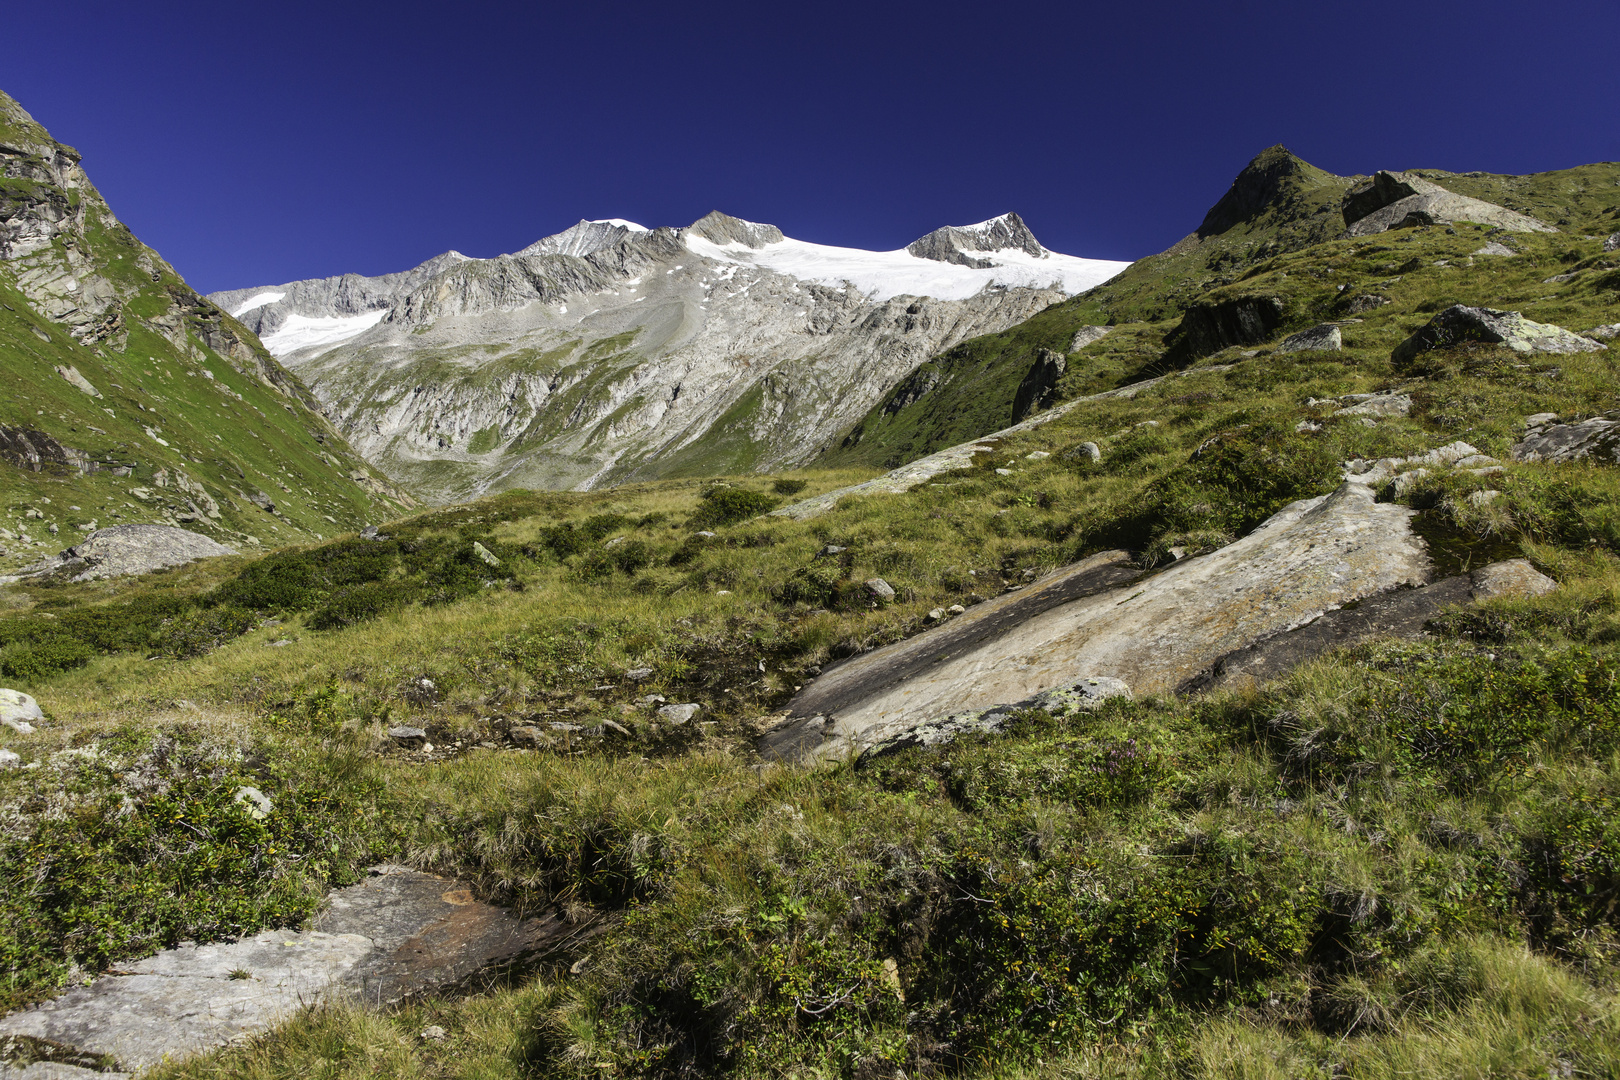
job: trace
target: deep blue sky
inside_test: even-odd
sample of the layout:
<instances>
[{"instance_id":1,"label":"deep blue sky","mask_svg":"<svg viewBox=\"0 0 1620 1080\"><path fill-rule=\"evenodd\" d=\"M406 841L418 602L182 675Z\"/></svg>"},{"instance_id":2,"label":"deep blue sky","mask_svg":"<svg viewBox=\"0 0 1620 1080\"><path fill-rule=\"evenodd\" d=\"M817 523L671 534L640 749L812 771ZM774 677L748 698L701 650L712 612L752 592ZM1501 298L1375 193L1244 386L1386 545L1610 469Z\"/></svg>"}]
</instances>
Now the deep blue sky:
<instances>
[{"instance_id":1,"label":"deep blue sky","mask_svg":"<svg viewBox=\"0 0 1620 1080\"><path fill-rule=\"evenodd\" d=\"M450 247L480 257L515 250L582 217L624 216L650 226L686 224L713 208L777 225L800 240L892 249L941 224L966 224L1015 208L1049 248L1077 255L1128 259L1161 250L1192 229L1250 156L1275 142L1336 173L1423 166L1525 173L1620 157L1620 5L1611 0L1429 2L1425 0L998 3L418 3L154 3L83 0L71 6L20 5L8 10L0 85L85 158L86 168L119 215L203 292L355 271L372 274L404 269Z\"/></svg>"}]
</instances>

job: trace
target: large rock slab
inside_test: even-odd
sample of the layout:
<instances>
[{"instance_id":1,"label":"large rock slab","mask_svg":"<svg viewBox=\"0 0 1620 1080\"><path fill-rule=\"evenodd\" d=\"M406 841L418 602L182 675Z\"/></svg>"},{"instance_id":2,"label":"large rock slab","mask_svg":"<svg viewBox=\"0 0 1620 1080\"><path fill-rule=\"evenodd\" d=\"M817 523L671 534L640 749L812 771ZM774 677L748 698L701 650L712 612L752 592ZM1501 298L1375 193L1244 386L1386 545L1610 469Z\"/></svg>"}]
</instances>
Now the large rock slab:
<instances>
[{"instance_id":1,"label":"large rock slab","mask_svg":"<svg viewBox=\"0 0 1620 1080\"><path fill-rule=\"evenodd\" d=\"M760 749L767 756L800 758L854 753L940 718L1030 699L1043 692L1087 678L1118 678L1138 694L1169 693L1231 652L1314 620L1327 611L1400 586L1426 584L1431 570L1423 543L1410 531L1411 509L1376 502L1369 487L1348 482L1329 495L1288 505L1248 536L1214 553L1177 563L1156 576L1061 603L1020 618L1013 612L963 639L963 620L845 662L814 681L788 704L789 723L762 738ZM1105 567L1125 569L1118 553L1062 572L1061 580L1075 579Z\"/></svg>"},{"instance_id":2,"label":"large rock slab","mask_svg":"<svg viewBox=\"0 0 1620 1080\"><path fill-rule=\"evenodd\" d=\"M525 920L475 900L461 883L401 867L383 866L358 885L335 891L311 931L267 931L235 942L182 946L139 961L120 964L88 986L0 1020L0 1055L16 1066L32 1061L109 1070L138 1070L226 1044L271 1027L304 1006L347 994L372 1003L389 1003L419 992L462 982L472 974L558 944L570 935L561 917Z\"/></svg>"},{"instance_id":3,"label":"large rock slab","mask_svg":"<svg viewBox=\"0 0 1620 1080\"><path fill-rule=\"evenodd\" d=\"M1571 424L1545 422L1528 427L1524 438L1511 448L1511 456L1517 461L1560 463L1581 460L1589 460L1620 465L1620 421L1598 417Z\"/></svg>"},{"instance_id":4,"label":"large rock slab","mask_svg":"<svg viewBox=\"0 0 1620 1080\"><path fill-rule=\"evenodd\" d=\"M1370 235L1394 228L1468 221L1517 232L1557 232L1554 228L1534 218L1485 201L1456 194L1416 175L1381 171L1368 182L1353 189L1345 195L1343 211L1350 236Z\"/></svg>"},{"instance_id":5,"label":"large rock slab","mask_svg":"<svg viewBox=\"0 0 1620 1080\"><path fill-rule=\"evenodd\" d=\"M1526 354L1537 353L1570 354L1606 349L1602 343L1553 325L1534 322L1515 312L1459 304L1446 308L1392 351L1391 358L1398 363L1411 360L1423 352L1473 342L1502 345L1515 352Z\"/></svg>"},{"instance_id":6,"label":"large rock slab","mask_svg":"<svg viewBox=\"0 0 1620 1080\"><path fill-rule=\"evenodd\" d=\"M25 575L65 571L76 581L144 573L163 568L185 564L197 559L236 554L235 550L201 534L173 526L146 524L117 525L95 531L86 540L24 570Z\"/></svg>"}]
</instances>

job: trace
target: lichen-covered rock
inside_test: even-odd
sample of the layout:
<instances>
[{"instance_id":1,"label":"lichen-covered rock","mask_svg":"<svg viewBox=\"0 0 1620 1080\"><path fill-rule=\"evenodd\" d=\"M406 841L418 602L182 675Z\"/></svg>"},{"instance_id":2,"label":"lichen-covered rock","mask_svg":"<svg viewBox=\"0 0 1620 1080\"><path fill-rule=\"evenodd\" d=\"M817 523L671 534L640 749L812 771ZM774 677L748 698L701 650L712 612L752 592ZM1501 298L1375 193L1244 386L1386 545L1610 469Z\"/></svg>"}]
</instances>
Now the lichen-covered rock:
<instances>
[{"instance_id":1,"label":"lichen-covered rock","mask_svg":"<svg viewBox=\"0 0 1620 1080\"><path fill-rule=\"evenodd\" d=\"M1413 405L1411 396L1395 391L1375 394L1350 394L1338 399L1343 406L1332 415L1339 416L1405 417L1410 415Z\"/></svg>"},{"instance_id":2,"label":"lichen-covered rock","mask_svg":"<svg viewBox=\"0 0 1620 1080\"><path fill-rule=\"evenodd\" d=\"M691 721L701 710L701 706L696 703L682 703L680 704L670 704L661 706L657 711L660 718L675 725L683 725Z\"/></svg>"},{"instance_id":3,"label":"lichen-covered rock","mask_svg":"<svg viewBox=\"0 0 1620 1080\"><path fill-rule=\"evenodd\" d=\"M1330 495L1291 504L1246 537L1211 554L1189 558L1146 580L1082 596L1029 614L987 603L946 625L842 663L813 682L789 703L790 723L766 739L761 751L796 757L861 753L877 738L888 739L942 718L1027 700L1055 687L1072 686L1077 675L1120 679L1138 693L1167 693L1227 653L1315 619L1323 612L1400 586L1427 582L1431 570L1424 545L1410 530L1411 509L1377 501L1368 486L1346 483ZM1123 566L1089 561L1053 577L1076 579Z\"/></svg>"},{"instance_id":4,"label":"lichen-covered rock","mask_svg":"<svg viewBox=\"0 0 1620 1080\"><path fill-rule=\"evenodd\" d=\"M1598 417L1571 424L1548 423L1527 428L1525 437L1511 448L1511 456L1517 461L1558 463L1585 460L1620 465L1620 421Z\"/></svg>"},{"instance_id":5,"label":"lichen-covered rock","mask_svg":"<svg viewBox=\"0 0 1620 1080\"><path fill-rule=\"evenodd\" d=\"M1477 601L1500 597L1533 597L1547 594L1557 589L1557 582L1536 570L1527 559L1518 558L1490 564L1472 572L1472 595Z\"/></svg>"},{"instance_id":6,"label":"lichen-covered rock","mask_svg":"<svg viewBox=\"0 0 1620 1080\"><path fill-rule=\"evenodd\" d=\"M1014 713L1030 709L1039 709L1059 718L1094 710L1110 697L1131 697L1130 687L1119 679L1105 677L1079 679L1071 685L1051 689L1024 701L985 710L964 712L914 726L900 726L889 736L880 727L867 733L868 744L861 758L868 759L898 752L903 749L943 745L964 734L999 732Z\"/></svg>"},{"instance_id":7,"label":"lichen-covered rock","mask_svg":"<svg viewBox=\"0 0 1620 1080\"><path fill-rule=\"evenodd\" d=\"M25 693L10 689L0 689L0 724L25 734L32 732L35 726L43 724L44 716L35 698Z\"/></svg>"},{"instance_id":8,"label":"lichen-covered rock","mask_svg":"<svg viewBox=\"0 0 1620 1080\"><path fill-rule=\"evenodd\" d=\"M1069 352L1076 352L1108 335L1112 331L1113 327L1089 325L1077 329L1071 341Z\"/></svg>"},{"instance_id":9,"label":"lichen-covered rock","mask_svg":"<svg viewBox=\"0 0 1620 1080\"><path fill-rule=\"evenodd\" d=\"M200 534L174 526L136 524L114 526L96 531L80 544L22 570L24 576L64 571L75 581L139 574L162 568L186 564L196 559L236 554L235 550Z\"/></svg>"},{"instance_id":10,"label":"lichen-covered rock","mask_svg":"<svg viewBox=\"0 0 1620 1080\"><path fill-rule=\"evenodd\" d=\"M1311 351L1337 351L1343 349L1341 329L1335 324L1320 324L1285 338L1278 346L1278 351L1282 353L1291 353Z\"/></svg>"},{"instance_id":11,"label":"lichen-covered rock","mask_svg":"<svg viewBox=\"0 0 1620 1080\"><path fill-rule=\"evenodd\" d=\"M1572 354L1599 350L1605 348L1601 343L1554 325L1533 322L1514 312L1459 304L1446 308L1392 351L1391 358L1396 363L1410 361L1424 352L1471 342L1499 344L1517 353Z\"/></svg>"}]
</instances>

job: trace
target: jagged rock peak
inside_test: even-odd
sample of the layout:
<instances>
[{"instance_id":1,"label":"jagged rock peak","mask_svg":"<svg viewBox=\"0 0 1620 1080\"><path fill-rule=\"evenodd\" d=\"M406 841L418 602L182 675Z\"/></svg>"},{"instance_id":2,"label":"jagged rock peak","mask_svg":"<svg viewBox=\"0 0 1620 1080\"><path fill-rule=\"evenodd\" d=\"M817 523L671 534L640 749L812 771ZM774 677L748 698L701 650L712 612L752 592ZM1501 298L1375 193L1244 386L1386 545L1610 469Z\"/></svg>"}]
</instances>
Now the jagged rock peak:
<instances>
[{"instance_id":1,"label":"jagged rock peak","mask_svg":"<svg viewBox=\"0 0 1620 1080\"><path fill-rule=\"evenodd\" d=\"M759 249L768 245L782 242L786 238L776 226L751 222L716 211L712 211L689 226L688 232L718 245L737 244L753 249Z\"/></svg>"},{"instance_id":2,"label":"jagged rock peak","mask_svg":"<svg viewBox=\"0 0 1620 1080\"><path fill-rule=\"evenodd\" d=\"M582 257L616 244L628 236L651 231L636 223L617 218L589 220L583 218L575 225L559 233L544 238L516 253L520 256L551 255L567 255Z\"/></svg>"},{"instance_id":3,"label":"jagged rock peak","mask_svg":"<svg viewBox=\"0 0 1620 1080\"><path fill-rule=\"evenodd\" d=\"M1206 237L1223 233L1238 224L1253 218L1294 189L1311 180L1329 175L1299 158L1279 143L1261 152L1235 178L1230 189L1210 210L1197 231L1197 236Z\"/></svg>"},{"instance_id":4,"label":"jagged rock peak","mask_svg":"<svg viewBox=\"0 0 1620 1080\"><path fill-rule=\"evenodd\" d=\"M973 256L971 252L992 252L1020 250L1037 257L1045 257L1048 253L1017 213L1011 212L971 226L948 226L935 230L907 246L906 251L916 257L983 269L992 266L991 261Z\"/></svg>"}]
</instances>

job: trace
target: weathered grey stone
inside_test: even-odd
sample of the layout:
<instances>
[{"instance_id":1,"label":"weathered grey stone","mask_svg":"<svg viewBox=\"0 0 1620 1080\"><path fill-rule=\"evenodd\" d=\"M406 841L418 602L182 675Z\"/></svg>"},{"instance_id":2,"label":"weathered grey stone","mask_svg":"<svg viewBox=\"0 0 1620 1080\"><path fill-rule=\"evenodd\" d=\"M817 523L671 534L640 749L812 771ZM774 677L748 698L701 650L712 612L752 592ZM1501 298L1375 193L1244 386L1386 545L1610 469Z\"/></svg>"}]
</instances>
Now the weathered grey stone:
<instances>
[{"instance_id":1,"label":"weathered grey stone","mask_svg":"<svg viewBox=\"0 0 1620 1080\"><path fill-rule=\"evenodd\" d=\"M256 819L263 819L273 812L274 806L272 800L256 787L248 786L240 786L233 796L233 801L243 806L244 810L252 817Z\"/></svg>"},{"instance_id":2,"label":"weathered grey stone","mask_svg":"<svg viewBox=\"0 0 1620 1080\"><path fill-rule=\"evenodd\" d=\"M1293 353L1309 351L1336 351L1342 349L1342 335L1339 327L1334 324L1320 324L1285 338L1278 346L1278 351L1282 353Z\"/></svg>"},{"instance_id":3,"label":"weathered grey stone","mask_svg":"<svg viewBox=\"0 0 1620 1080\"><path fill-rule=\"evenodd\" d=\"M872 578L864 582L864 586L873 599L883 602L887 602L893 600L895 596L895 591L889 583L881 578Z\"/></svg>"},{"instance_id":4,"label":"weathered grey stone","mask_svg":"<svg viewBox=\"0 0 1620 1080\"><path fill-rule=\"evenodd\" d=\"M478 541L474 541L473 546L473 554L488 566L497 567L501 565L501 560Z\"/></svg>"},{"instance_id":5,"label":"weathered grey stone","mask_svg":"<svg viewBox=\"0 0 1620 1080\"><path fill-rule=\"evenodd\" d=\"M693 703L662 705L656 712L664 720L677 725L683 725L692 720L701 710L701 705Z\"/></svg>"},{"instance_id":6,"label":"weathered grey stone","mask_svg":"<svg viewBox=\"0 0 1620 1080\"><path fill-rule=\"evenodd\" d=\"M427 732L421 727L402 725L397 725L389 728L387 734L392 738L402 742L414 740L426 740Z\"/></svg>"},{"instance_id":7,"label":"weathered grey stone","mask_svg":"<svg viewBox=\"0 0 1620 1080\"><path fill-rule=\"evenodd\" d=\"M94 1068L49 1061L38 1061L22 1067L0 1063L0 1080L126 1080L133 1074L122 1072L109 1072ZM52 1052L47 1048L44 1052Z\"/></svg>"},{"instance_id":8,"label":"weathered grey stone","mask_svg":"<svg viewBox=\"0 0 1620 1080\"><path fill-rule=\"evenodd\" d=\"M1077 458L1093 462L1101 461L1102 455L1097 443L1088 441L1082 443L1075 449L1074 454Z\"/></svg>"},{"instance_id":9,"label":"weathered grey stone","mask_svg":"<svg viewBox=\"0 0 1620 1080\"><path fill-rule=\"evenodd\" d=\"M1529 415L1525 419L1526 430L1542 428L1557 422L1560 414L1547 412Z\"/></svg>"},{"instance_id":10,"label":"weathered grey stone","mask_svg":"<svg viewBox=\"0 0 1620 1080\"><path fill-rule=\"evenodd\" d=\"M482 970L566 945L577 935L559 915L525 921L477 901L461 883L397 866L384 866L358 885L335 891L309 931L269 931L231 943L182 946L143 960L118 964L91 985L0 1020L0 1047L7 1037L48 1045L54 1061L90 1061L100 1069L139 1070L232 1042L273 1026L305 1006L348 994L370 1003L387 1004L426 990L456 985ZM41 1072L26 1076L77 1075Z\"/></svg>"},{"instance_id":11,"label":"weathered grey stone","mask_svg":"<svg viewBox=\"0 0 1620 1080\"><path fill-rule=\"evenodd\" d=\"M1118 679L1099 677L1080 679L1073 684L1048 690L1027 700L986 710L965 712L915 726L897 728L892 735L885 735L881 726L867 733L867 745L862 754L862 761L916 747L930 747L946 744L965 734L1000 732L1008 718L1018 711L1039 709L1055 716L1062 717L1093 710L1112 697L1131 697L1130 687Z\"/></svg>"},{"instance_id":12,"label":"weathered grey stone","mask_svg":"<svg viewBox=\"0 0 1620 1080\"><path fill-rule=\"evenodd\" d=\"M1248 296L1212 303L1196 303L1188 309L1179 324L1167 337L1166 363L1178 365L1211 355L1233 346L1261 344L1269 340L1282 322L1286 307L1282 298L1267 296Z\"/></svg>"},{"instance_id":13,"label":"weathered grey stone","mask_svg":"<svg viewBox=\"0 0 1620 1080\"><path fill-rule=\"evenodd\" d=\"M91 397L100 399L103 395L79 373L75 367L70 365L59 365L54 369L62 378L77 389Z\"/></svg>"},{"instance_id":14,"label":"weathered grey stone","mask_svg":"<svg viewBox=\"0 0 1620 1080\"><path fill-rule=\"evenodd\" d=\"M1338 416L1403 417L1410 415L1413 403L1409 395L1397 392L1387 392L1382 394L1350 395L1338 399L1345 404L1332 415Z\"/></svg>"},{"instance_id":15,"label":"weathered grey stone","mask_svg":"<svg viewBox=\"0 0 1620 1080\"><path fill-rule=\"evenodd\" d=\"M1610 252L1620 250L1620 232L1616 232L1608 236L1603 243L1603 251Z\"/></svg>"},{"instance_id":16,"label":"weathered grey stone","mask_svg":"<svg viewBox=\"0 0 1620 1080\"><path fill-rule=\"evenodd\" d=\"M1392 302L1389 298L1374 294L1363 294L1355 297L1348 303L1348 311L1353 315L1361 314L1387 305Z\"/></svg>"},{"instance_id":17,"label":"weathered grey stone","mask_svg":"<svg viewBox=\"0 0 1620 1080\"><path fill-rule=\"evenodd\" d=\"M1491 240L1473 252L1474 256L1486 256L1509 257L1519 254L1513 249L1497 241Z\"/></svg>"},{"instance_id":18,"label":"weathered grey stone","mask_svg":"<svg viewBox=\"0 0 1620 1080\"><path fill-rule=\"evenodd\" d=\"M1365 236L1395 228L1469 221L1517 232L1557 232L1554 228L1531 217L1479 199L1458 195L1415 175L1381 171L1370 181L1346 194L1344 211L1349 236Z\"/></svg>"},{"instance_id":19,"label":"weathered grey stone","mask_svg":"<svg viewBox=\"0 0 1620 1080\"><path fill-rule=\"evenodd\" d=\"M1534 461L1558 463L1580 460L1587 460L1620 465L1620 421L1598 417L1572 424L1548 424L1527 430L1525 437L1511 448L1511 455L1515 461Z\"/></svg>"},{"instance_id":20,"label":"weathered grey stone","mask_svg":"<svg viewBox=\"0 0 1620 1080\"><path fill-rule=\"evenodd\" d=\"M625 672L625 678L634 682L638 682L645 681L653 677L655 673L655 668L643 666L630 669Z\"/></svg>"},{"instance_id":21,"label":"weathered grey stone","mask_svg":"<svg viewBox=\"0 0 1620 1080\"><path fill-rule=\"evenodd\" d=\"M44 716L37 702L31 695L11 689L0 689L0 722L6 722L11 727L10 721L29 724L32 731L33 726L43 724Z\"/></svg>"},{"instance_id":22,"label":"weathered grey stone","mask_svg":"<svg viewBox=\"0 0 1620 1080\"><path fill-rule=\"evenodd\" d=\"M1060 685L1071 685L1076 673L1120 679L1138 693L1168 692L1224 655L1260 639L1300 626L1333 608L1404 585L1426 583L1430 568L1423 544L1409 529L1410 509L1376 501L1367 486L1346 483L1330 495L1291 504L1246 537L1211 554L1187 559L1136 585L1084 597L975 635L997 611L989 604L915 638L848 660L818 678L788 704L789 723L765 738L761 751L792 757L861 753L877 731L886 739L939 718L1025 700Z\"/></svg>"},{"instance_id":23,"label":"weathered grey stone","mask_svg":"<svg viewBox=\"0 0 1620 1080\"><path fill-rule=\"evenodd\" d=\"M1077 329L1071 342L1069 352L1072 353L1080 350L1100 340L1112 332L1113 327L1089 325Z\"/></svg>"},{"instance_id":24,"label":"weathered grey stone","mask_svg":"<svg viewBox=\"0 0 1620 1080\"><path fill-rule=\"evenodd\" d=\"M1472 342L1499 344L1515 352L1526 354L1537 353L1571 354L1604 349L1602 344L1554 325L1537 323L1524 318L1519 313L1464 305L1453 305L1434 316L1430 321L1393 350L1391 356L1397 363L1411 360L1426 351Z\"/></svg>"},{"instance_id":25,"label":"weathered grey stone","mask_svg":"<svg viewBox=\"0 0 1620 1080\"><path fill-rule=\"evenodd\" d=\"M0 768L8 768L20 765L21 759L20 755L6 748L0 748Z\"/></svg>"},{"instance_id":26,"label":"weathered grey stone","mask_svg":"<svg viewBox=\"0 0 1620 1080\"><path fill-rule=\"evenodd\" d=\"M145 524L132 524L99 529L82 542L23 570L24 575L66 571L74 581L138 574L162 568L183 565L197 559L236 554L235 550L198 533L172 526Z\"/></svg>"},{"instance_id":27,"label":"weathered grey stone","mask_svg":"<svg viewBox=\"0 0 1620 1080\"><path fill-rule=\"evenodd\" d=\"M1620 323L1614 323L1597 326L1586 332L1586 336L1604 340L1610 340L1620 335Z\"/></svg>"},{"instance_id":28,"label":"weathered grey stone","mask_svg":"<svg viewBox=\"0 0 1620 1080\"><path fill-rule=\"evenodd\" d=\"M1557 582L1536 570L1527 559L1519 558L1491 564L1472 572L1472 594L1475 600L1485 600L1500 597L1534 597L1544 595L1558 589Z\"/></svg>"}]
</instances>

